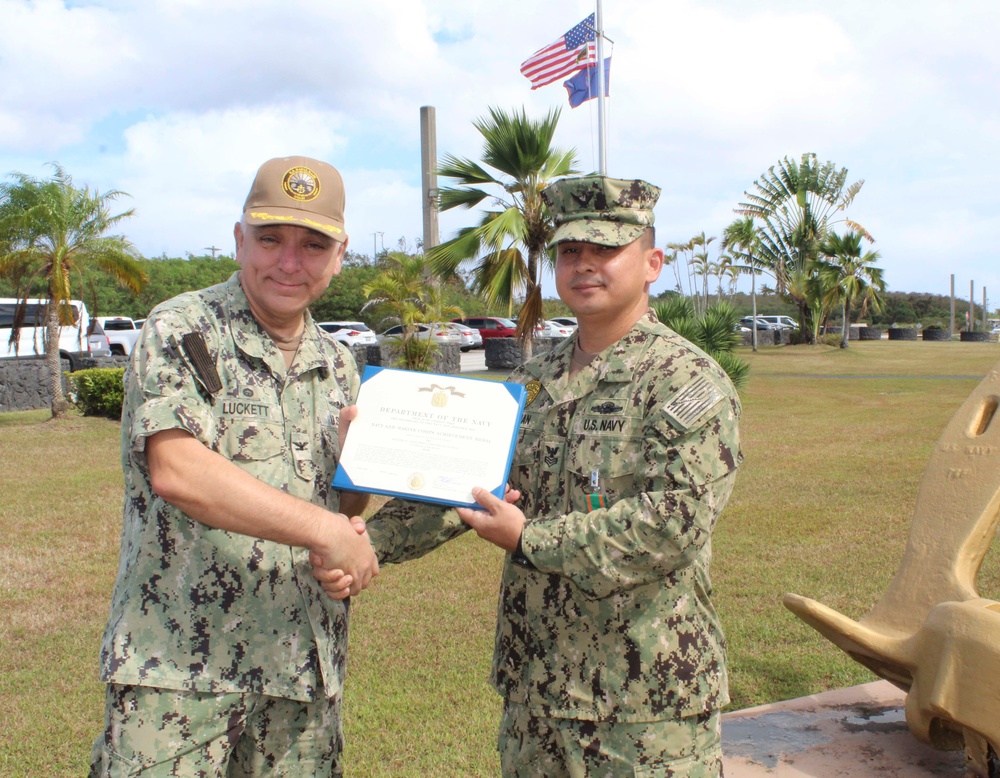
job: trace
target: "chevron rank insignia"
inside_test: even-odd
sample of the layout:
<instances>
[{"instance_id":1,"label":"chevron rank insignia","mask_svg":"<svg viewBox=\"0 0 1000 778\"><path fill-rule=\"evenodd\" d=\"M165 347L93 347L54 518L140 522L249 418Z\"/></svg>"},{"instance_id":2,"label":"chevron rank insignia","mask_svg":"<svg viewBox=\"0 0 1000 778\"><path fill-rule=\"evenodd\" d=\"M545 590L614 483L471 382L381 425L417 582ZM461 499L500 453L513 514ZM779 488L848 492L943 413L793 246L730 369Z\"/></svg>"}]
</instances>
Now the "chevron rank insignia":
<instances>
[{"instance_id":1,"label":"chevron rank insignia","mask_svg":"<svg viewBox=\"0 0 1000 778\"><path fill-rule=\"evenodd\" d=\"M663 408L664 412L683 430L689 429L705 416L725 397L722 390L704 376L697 376L684 385Z\"/></svg>"}]
</instances>

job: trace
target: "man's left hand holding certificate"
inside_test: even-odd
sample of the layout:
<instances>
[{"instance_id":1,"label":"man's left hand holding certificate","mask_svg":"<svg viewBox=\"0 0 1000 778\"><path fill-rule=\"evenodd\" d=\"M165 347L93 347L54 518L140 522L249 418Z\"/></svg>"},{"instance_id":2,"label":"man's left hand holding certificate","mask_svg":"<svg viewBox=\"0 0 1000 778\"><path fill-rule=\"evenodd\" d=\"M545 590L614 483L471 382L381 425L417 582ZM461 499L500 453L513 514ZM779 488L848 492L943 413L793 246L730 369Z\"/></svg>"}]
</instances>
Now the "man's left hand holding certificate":
<instances>
[{"instance_id":1,"label":"man's left hand holding certificate","mask_svg":"<svg viewBox=\"0 0 1000 778\"><path fill-rule=\"evenodd\" d=\"M357 403L358 411L350 429L333 482L336 489L384 494L452 506L478 508L471 489L481 485L503 500L525 398L525 388L519 384L367 366L364 371Z\"/></svg>"}]
</instances>

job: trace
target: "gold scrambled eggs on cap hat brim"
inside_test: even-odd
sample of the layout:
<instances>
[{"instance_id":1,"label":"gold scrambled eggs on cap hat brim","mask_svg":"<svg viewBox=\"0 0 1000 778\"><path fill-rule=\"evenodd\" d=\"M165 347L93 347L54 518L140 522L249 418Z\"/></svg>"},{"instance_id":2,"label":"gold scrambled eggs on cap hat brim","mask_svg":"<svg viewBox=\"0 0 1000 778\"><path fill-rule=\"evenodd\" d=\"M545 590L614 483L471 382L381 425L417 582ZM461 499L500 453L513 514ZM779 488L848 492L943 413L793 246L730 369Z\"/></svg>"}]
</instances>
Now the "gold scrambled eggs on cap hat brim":
<instances>
[{"instance_id":1,"label":"gold scrambled eggs on cap hat brim","mask_svg":"<svg viewBox=\"0 0 1000 778\"><path fill-rule=\"evenodd\" d=\"M624 246L637 240L654 222L653 210L661 190L648 182L636 179L614 179L598 175L560 179L544 189L542 195L553 218L554 230L548 247L567 241L587 242L607 246Z\"/></svg>"},{"instance_id":2,"label":"gold scrambled eggs on cap hat brim","mask_svg":"<svg viewBox=\"0 0 1000 778\"><path fill-rule=\"evenodd\" d=\"M286 157L269 160L262 165L257 173L244 206L243 217L247 224L258 226L286 224L308 228L327 235L340 242L347 241L344 222L345 193L341 175L333 166L321 161L304 157Z\"/></svg>"}]
</instances>

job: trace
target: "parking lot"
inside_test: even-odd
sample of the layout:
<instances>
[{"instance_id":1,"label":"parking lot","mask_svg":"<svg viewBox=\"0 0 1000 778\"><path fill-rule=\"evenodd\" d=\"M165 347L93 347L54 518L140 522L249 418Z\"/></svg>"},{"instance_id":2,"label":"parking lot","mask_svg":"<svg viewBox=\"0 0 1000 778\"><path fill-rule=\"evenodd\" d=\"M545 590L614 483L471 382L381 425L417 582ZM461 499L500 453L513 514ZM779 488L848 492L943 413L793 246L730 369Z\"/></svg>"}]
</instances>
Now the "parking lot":
<instances>
[{"instance_id":1,"label":"parking lot","mask_svg":"<svg viewBox=\"0 0 1000 778\"><path fill-rule=\"evenodd\" d=\"M478 348L461 354L461 373L478 372L486 371L485 358L485 349Z\"/></svg>"}]
</instances>

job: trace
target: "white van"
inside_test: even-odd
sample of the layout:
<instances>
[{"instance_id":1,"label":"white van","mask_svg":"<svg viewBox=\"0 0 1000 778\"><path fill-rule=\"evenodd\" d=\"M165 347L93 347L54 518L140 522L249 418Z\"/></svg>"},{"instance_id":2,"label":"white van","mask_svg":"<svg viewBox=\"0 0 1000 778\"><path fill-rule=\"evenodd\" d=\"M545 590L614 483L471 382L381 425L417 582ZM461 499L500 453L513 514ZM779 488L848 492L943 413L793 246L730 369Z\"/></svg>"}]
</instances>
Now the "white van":
<instances>
[{"instance_id":1,"label":"white van","mask_svg":"<svg viewBox=\"0 0 1000 778\"><path fill-rule=\"evenodd\" d=\"M38 298L27 298L24 314L16 343L11 342L12 328L20 300L16 298L0 298L0 358L33 357L45 355L45 325L47 318L47 300ZM74 323L60 327L59 348L61 357L69 359L71 370L75 368L76 359L82 357L111 356L109 341L99 326L93 326L85 305L80 300L70 300L73 311Z\"/></svg>"},{"instance_id":2,"label":"white van","mask_svg":"<svg viewBox=\"0 0 1000 778\"><path fill-rule=\"evenodd\" d=\"M776 326L776 328L783 329L799 329L799 324L794 319L786 315L759 315L758 318Z\"/></svg>"}]
</instances>

